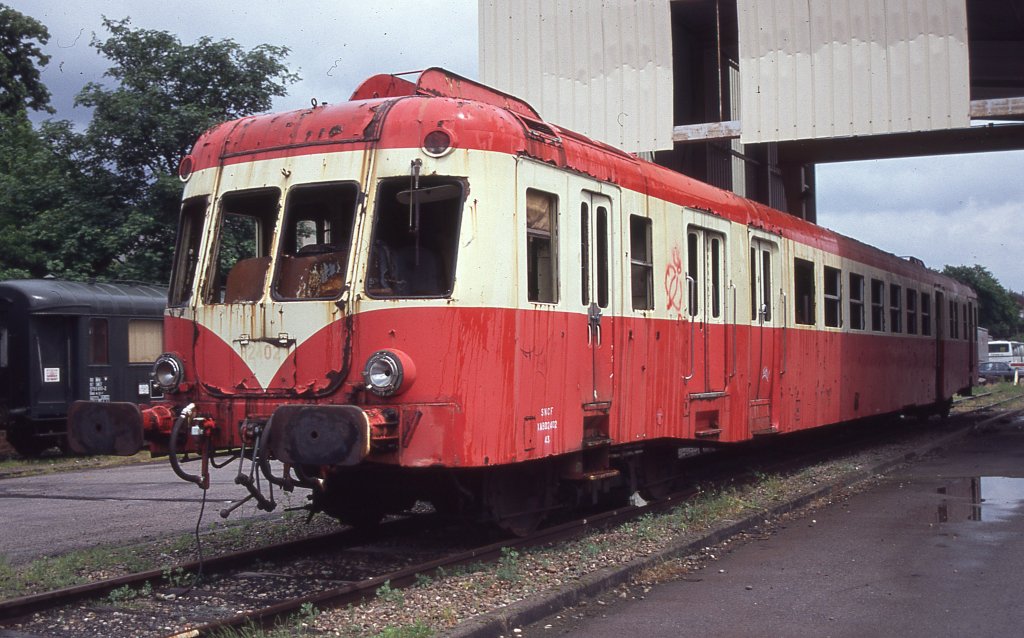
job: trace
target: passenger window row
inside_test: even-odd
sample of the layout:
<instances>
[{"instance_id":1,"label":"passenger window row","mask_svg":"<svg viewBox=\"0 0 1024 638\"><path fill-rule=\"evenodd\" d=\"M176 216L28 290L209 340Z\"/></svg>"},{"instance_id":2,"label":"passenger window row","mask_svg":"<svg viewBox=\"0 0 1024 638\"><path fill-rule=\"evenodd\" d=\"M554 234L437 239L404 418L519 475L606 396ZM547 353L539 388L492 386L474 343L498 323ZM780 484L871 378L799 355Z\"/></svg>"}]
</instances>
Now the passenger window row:
<instances>
[{"instance_id":1,"label":"passenger window row","mask_svg":"<svg viewBox=\"0 0 1024 638\"><path fill-rule=\"evenodd\" d=\"M824 308L822 320L825 327L898 334L931 336L935 334L938 309L934 306L932 294L902 284L873 277L868 281L863 274L850 271L846 279L847 289L843 288L843 273L841 269L824 265L822 269L821 289ZM793 269L793 284L795 303L795 323L805 325L816 325L818 319L816 311L816 292L817 284L815 262L795 257ZM973 302L949 299L949 314L948 339L969 339L976 324L976 309Z\"/></svg>"}]
</instances>

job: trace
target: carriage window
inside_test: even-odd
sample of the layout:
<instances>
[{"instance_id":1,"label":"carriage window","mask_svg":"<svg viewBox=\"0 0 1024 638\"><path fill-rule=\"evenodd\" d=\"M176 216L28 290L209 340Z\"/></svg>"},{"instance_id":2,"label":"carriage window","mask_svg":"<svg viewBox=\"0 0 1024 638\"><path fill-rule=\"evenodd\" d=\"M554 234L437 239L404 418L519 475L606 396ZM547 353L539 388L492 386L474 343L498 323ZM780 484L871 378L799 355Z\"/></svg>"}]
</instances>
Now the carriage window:
<instances>
[{"instance_id":1,"label":"carriage window","mask_svg":"<svg viewBox=\"0 0 1024 638\"><path fill-rule=\"evenodd\" d=\"M968 304L961 304L962 324L962 338L966 340L970 338L970 335L968 327Z\"/></svg>"},{"instance_id":2,"label":"carriage window","mask_svg":"<svg viewBox=\"0 0 1024 638\"><path fill-rule=\"evenodd\" d=\"M8 368L8 329L4 327L0 329L0 368Z\"/></svg>"},{"instance_id":3,"label":"carriage window","mask_svg":"<svg viewBox=\"0 0 1024 638\"><path fill-rule=\"evenodd\" d=\"M767 245L760 242L750 248L750 287L751 321L756 322L770 322L772 317L771 296L771 249L758 247ZM760 264L757 260L760 252Z\"/></svg>"},{"instance_id":4,"label":"carriage window","mask_svg":"<svg viewBox=\"0 0 1024 638\"><path fill-rule=\"evenodd\" d=\"M711 253L711 284L712 288L711 295L712 316L716 318L721 316L722 282L722 261L721 240L717 237L711 237L710 241Z\"/></svg>"},{"instance_id":5,"label":"carriage window","mask_svg":"<svg viewBox=\"0 0 1024 638\"><path fill-rule=\"evenodd\" d=\"M208 271L205 300L209 303L228 303L255 302L262 297L270 260L269 250L278 214L279 191L275 188L227 193L221 199L217 244L212 259L213 269Z\"/></svg>"},{"instance_id":6,"label":"carriage window","mask_svg":"<svg viewBox=\"0 0 1024 638\"><path fill-rule=\"evenodd\" d=\"M841 327L841 270L826 266L824 268L824 299L825 325L829 327Z\"/></svg>"},{"instance_id":7,"label":"carriage window","mask_svg":"<svg viewBox=\"0 0 1024 638\"><path fill-rule=\"evenodd\" d=\"M757 320L759 311L758 302L757 257L757 249L753 246L750 249L749 260L750 288L749 286L751 314L752 320Z\"/></svg>"},{"instance_id":8,"label":"carriage window","mask_svg":"<svg viewBox=\"0 0 1024 638\"><path fill-rule=\"evenodd\" d=\"M597 302L599 307L606 308L609 303L609 217L608 208L599 205L596 210L595 230L596 250L596 268Z\"/></svg>"},{"instance_id":9,"label":"carriage window","mask_svg":"<svg viewBox=\"0 0 1024 638\"><path fill-rule=\"evenodd\" d=\"M189 199L184 202L179 219L178 236L170 285L169 305L173 307L186 305L191 299L193 285L198 263L198 255L203 227L203 222L208 200L202 197Z\"/></svg>"},{"instance_id":10,"label":"carriage window","mask_svg":"<svg viewBox=\"0 0 1024 638\"><path fill-rule=\"evenodd\" d=\"M894 333L898 333L902 332L902 287L895 284L890 284L890 331Z\"/></svg>"},{"instance_id":11,"label":"carriage window","mask_svg":"<svg viewBox=\"0 0 1024 638\"><path fill-rule=\"evenodd\" d=\"M856 330L863 330L865 326L864 318L864 276L854 273L850 273L849 278L849 304L850 328Z\"/></svg>"},{"instance_id":12,"label":"carriage window","mask_svg":"<svg viewBox=\"0 0 1024 638\"><path fill-rule=\"evenodd\" d=\"M583 306L589 306L590 302L590 239L589 216L589 208L587 202L581 203L581 287L582 293L581 300Z\"/></svg>"},{"instance_id":13,"label":"carriage window","mask_svg":"<svg viewBox=\"0 0 1024 638\"><path fill-rule=\"evenodd\" d=\"M528 188L526 195L527 221L527 278L528 300L533 302L554 303L558 302L557 259L557 197L551 194Z\"/></svg>"},{"instance_id":14,"label":"carriage window","mask_svg":"<svg viewBox=\"0 0 1024 638\"><path fill-rule=\"evenodd\" d=\"M907 334L917 334L918 330L917 315L917 291L912 289L907 289L906 294L906 302Z\"/></svg>"},{"instance_id":15,"label":"carriage window","mask_svg":"<svg viewBox=\"0 0 1024 638\"><path fill-rule=\"evenodd\" d=\"M109 365L109 332L107 319L103 318L91 318L88 325L89 337L89 363L93 365Z\"/></svg>"},{"instance_id":16,"label":"carriage window","mask_svg":"<svg viewBox=\"0 0 1024 638\"><path fill-rule=\"evenodd\" d=\"M687 259L687 286L689 306L689 313L691 317L697 315L699 311L697 288L698 268L698 234L692 232L688 234Z\"/></svg>"},{"instance_id":17,"label":"carriage window","mask_svg":"<svg viewBox=\"0 0 1024 638\"><path fill-rule=\"evenodd\" d=\"M354 183L300 186L288 195L274 291L280 297L286 299L328 299L337 297L343 290L356 206L359 200L359 190Z\"/></svg>"},{"instance_id":18,"label":"carriage window","mask_svg":"<svg viewBox=\"0 0 1024 638\"><path fill-rule=\"evenodd\" d=\"M374 298L433 298L450 296L453 290L464 194L463 182L449 177L428 176L419 178L417 188L411 188L408 176L381 180L378 189L375 219L367 272L366 293Z\"/></svg>"},{"instance_id":19,"label":"carriage window","mask_svg":"<svg viewBox=\"0 0 1024 638\"><path fill-rule=\"evenodd\" d=\"M921 303L921 334L925 336L930 336L932 333L931 320L931 296L927 293L921 293L920 299Z\"/></svg>"},{"instance_id":20,"label":"carriage window","mask_svg":"<svg viewBox=\"0 0 1024 638\"><path fill-rule=\"evenodd\" d=\"M153 363L163 351L162 342L162 321L156 320L134 320L129 320L128 329L128 357L129 363Z\"/></svg>"},{"instance_id":21,"label":"carriage window","mask_svg":"<svg viewBox=\"0 0 1024 638\"><path fill-rule=\"evenodd\" d=\"M949 305L949 320L950 324L949 337L951 339L959 339L957 318L958 314L956 301L950 300Z\"/></svg>"},{"instance_id":22,"label":"carriage window","mask_svg":"<svg viewBox=\"0 0 1024 638\"><path fill-rule=\"evenodd\" d=\"M808 325L815 325L815 289L814 266L812 262L796 258L794 264L795 318L796 323Z\"/></svg>"},{"instance_id":23,"label":"carriage window","mask_svg":"<svg viewBox=\"0 0 1024 638\"><path fill-rule=\"evenodd\" d=\"M871 328L874 331L884 331L885 328L884 323L885 311L884 307L885 287L883 280L871 279L871 319L872 323Z\"/></svg>"},{"instance_id":24,"label":"carriage window","mask_svg":"<svg viewBox=\"0 0 1024 638\"><path fill-rule=\"evenodd\" d=\"M650 219L631 214L630 219L630 250L632 301L633 309L650 309L654 307L653 292L652 239L651 235L652 223Z\"/></svg>"}]
</instances>

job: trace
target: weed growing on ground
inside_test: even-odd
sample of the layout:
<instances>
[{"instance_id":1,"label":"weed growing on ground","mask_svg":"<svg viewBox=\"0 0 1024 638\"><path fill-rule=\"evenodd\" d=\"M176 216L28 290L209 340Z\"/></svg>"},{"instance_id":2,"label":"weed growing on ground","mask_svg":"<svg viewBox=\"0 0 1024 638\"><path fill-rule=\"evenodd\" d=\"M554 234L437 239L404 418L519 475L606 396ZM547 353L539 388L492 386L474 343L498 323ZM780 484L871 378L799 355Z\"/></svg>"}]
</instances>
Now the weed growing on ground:
<instances>
[{"instance_id":1,"label":"weed growing on ground","mask_svg":"<svg viewBox=\"0 0 1024 638\"><path fill-rule=\"evenodd\" d=\"M416 624L397 627L387 627L373 638L430 638L435 635L434 629L421 622L414 623Z\"/></svg>"},{"instance_id":2,"label":"weed growing on ground","mask_svg":"<svg viewBox=\"0 0 1024 638\"><path fill-rule=\"evenodd\" d=\"M394 604L400 607L405 603L405 595L400 589L396 589L392 587L389 580L387 580L379 587L376 593L377 599L388 603Z\"/></svg>"},{"instance_id":3,"label":"weed growing on ground","mask_svg":"<svg viewBox=\"0 0 1024 638\"><path fill-rule=\"evenodd\" d=\"M152 586L148 581L138 588L134 588L128 585L117 588L109 592L106 598L108 602L115 604L121 604L130 602L138 598L146 598L151 596L153 592Z\"/></svg>"},{"instance_id":4,"label":"weed growing on ground","mask_svg":"<svg viewBox=\"0 0 1024 638\"><path fill-rule=\"evenodd\" d=\"M496 576L499 580L507 582L517 582L520 577L519 571L520 567L520 553L514 549L503 546L496 570Z\"/></svg>"}]
</instances>

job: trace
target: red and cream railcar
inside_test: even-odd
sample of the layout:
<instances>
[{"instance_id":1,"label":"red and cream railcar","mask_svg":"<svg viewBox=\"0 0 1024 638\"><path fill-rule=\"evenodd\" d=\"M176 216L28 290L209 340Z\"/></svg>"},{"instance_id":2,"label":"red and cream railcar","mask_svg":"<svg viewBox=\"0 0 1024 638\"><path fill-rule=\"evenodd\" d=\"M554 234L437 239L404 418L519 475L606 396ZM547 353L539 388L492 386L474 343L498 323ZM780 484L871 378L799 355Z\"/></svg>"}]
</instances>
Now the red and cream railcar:
<instances>
[{"instance_id":1,"label":"red and cream railcar","mask_svg":"<svg viewBox=\"0 0 1024 638\"><path fill-rule=\"evenodd\" d=\"M435 68L411 82L389 75L368 79L346 103L228 122L205 133L180 169L186 186L165 326L166 352L153 369L163 399L149 406L78 404L69 428L79 450L132 452L144 444L179 468L178 453L245 448L269 472L272 457L293 468L273 482L312 485L314 506L349 520L366 520L424 497L440 507L514 520L554 507L562 497L587 498L611 486L629 489L658 478L681 446L740 441L901 411L942 412L975 376L975 296L969 288L923 267L548 124L522 101Z\"/></svg>"}]
</instances>

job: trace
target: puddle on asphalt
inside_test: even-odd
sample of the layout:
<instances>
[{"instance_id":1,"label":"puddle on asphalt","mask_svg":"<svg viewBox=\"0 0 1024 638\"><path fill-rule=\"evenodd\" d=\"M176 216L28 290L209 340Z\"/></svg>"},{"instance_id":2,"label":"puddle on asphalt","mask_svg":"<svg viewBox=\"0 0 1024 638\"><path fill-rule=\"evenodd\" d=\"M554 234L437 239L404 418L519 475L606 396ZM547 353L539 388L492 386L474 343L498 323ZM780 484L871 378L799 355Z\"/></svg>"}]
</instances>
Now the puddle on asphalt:
<instances>
[{"instance_id":1,"label":"puddle on asphalt","mask_svg":"<svg viewBox=\"0 0 1024 638\"><path fill-rule=\"evenodd\" d=\"M993 476L955 478L945 486L937 489L938 493L951 498L944 498L938 507L938 522L974 521L979 522L997 522L1007 520L1018 513L1019 509L1024 505L1024 478Z\"/></svg>"}]
</instances>

